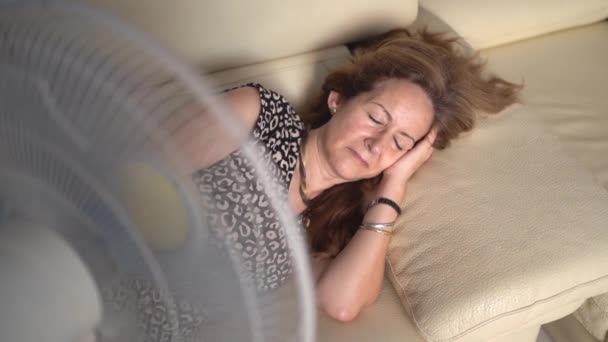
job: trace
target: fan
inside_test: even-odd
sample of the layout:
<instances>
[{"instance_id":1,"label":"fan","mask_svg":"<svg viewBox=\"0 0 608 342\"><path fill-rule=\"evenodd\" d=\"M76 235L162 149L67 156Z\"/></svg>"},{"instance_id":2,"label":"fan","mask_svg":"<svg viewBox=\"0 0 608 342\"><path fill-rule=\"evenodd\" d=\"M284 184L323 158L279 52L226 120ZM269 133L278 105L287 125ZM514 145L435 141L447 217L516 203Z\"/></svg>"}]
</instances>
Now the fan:
<instances>
[{"instance_id":1,"label":"fan","mask_svg":"<svg viewBox=\"0 0 608 342\"><path fill-rule=\"evenodd\" d=\"M285 195L278 191L256 144L236 118L219 102L194 69L182 63L150 39L107 14L83 6L59 2L23 1L0 5L0 333L3 341L312 341L315 333L315 311L312 280L303 235L286 205ZM229 138L236 142L253 171L250 175L280 222L277 233L291 269L276 286L264 286L264 277L274 266L271 262L253 265L239 251L239 242L224 232L227 223L213 193L199 191L208 185L192 176L197 171L191 155L184 152L174 134L195 118L206 123L199 133L209 144L197 152L197 158L211 157L219 144ZM266 234L258 232L255 247L264 250ZM253 216L258 209L253 204L240 209ZM253 189L241 188L237 194L247 196Z\"/></svg>"}]
</instances>

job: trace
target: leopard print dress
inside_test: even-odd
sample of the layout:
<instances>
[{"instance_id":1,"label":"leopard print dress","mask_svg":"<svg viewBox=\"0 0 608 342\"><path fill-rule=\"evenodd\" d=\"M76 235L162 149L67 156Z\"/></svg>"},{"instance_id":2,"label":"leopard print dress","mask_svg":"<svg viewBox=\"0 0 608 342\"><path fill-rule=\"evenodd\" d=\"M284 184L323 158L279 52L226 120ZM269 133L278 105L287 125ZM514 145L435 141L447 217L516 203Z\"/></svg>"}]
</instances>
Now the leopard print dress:
<instances>
[{"instance_id":1,"label":"leopard print dress","mask_svg":"<svg viewBox=\"0 0 608 342\"><path fill-rule=\"evenodd\" d=\"M222 160L208 168L201 170L194 175L194 180L203 198L203 202L212 227L219 227L214 233L227 239L229 244L238 250L245 269L245 278L255 282L257 289L263 291L277 288L287 279L291 269L285 234L259 179L255 175L254 168L241 150L237 150ZM299 155L299 147L303 137L304 127L299 117L284 96L255 83L251 83L244 86L256 87L260 95L261 111L251 134L258 147L258 152L271 177L274 186L279 190L280 204L288 204L288 190ZM287 206L276 210L289 210Z\"/></svg>"},{"instance_id":2,"label":"leopard print dress","mask_svg":"<svg viewBox=\"0 0 608 342\"><path fill-rule=\"evenodd\" d=\"M305 132L303 123L285 97L256 83L241 85L256 88L259 92L261 109L251 135L264 164L280 197L279 209L271 206L263 185L256 175L253 166L241 150L237 150L213 165L193 173L193 180L198 188L202 201L204 215L212 230L214 243L228 247L215 249L204 257L174 259L172 268L204 267L205 262L213 263L231 254L244 266L239 276L263 293L279 288L290 276L292 268L286 237L278 218L276 210L288 210L288 190L299 156L299 149ZM117 284L106 289L102 294L116 320L121 321L121 312L136 312L136 319L140 337L132 340L140 340L142 332L144 341L172 341L171 336L177 330L183 341L198 341L209 315L204 310L177 298L174 304L169 305L161 300L163 296L146 281L126 277ZM298 220L299 227L305 227L308 221L300 216ZM217 280L221 287L230 286L224 282ZM178 271L178 275L183 275L184 271ZM102 337L102 341L113 341Z\"/></svg>"}]
</instances>

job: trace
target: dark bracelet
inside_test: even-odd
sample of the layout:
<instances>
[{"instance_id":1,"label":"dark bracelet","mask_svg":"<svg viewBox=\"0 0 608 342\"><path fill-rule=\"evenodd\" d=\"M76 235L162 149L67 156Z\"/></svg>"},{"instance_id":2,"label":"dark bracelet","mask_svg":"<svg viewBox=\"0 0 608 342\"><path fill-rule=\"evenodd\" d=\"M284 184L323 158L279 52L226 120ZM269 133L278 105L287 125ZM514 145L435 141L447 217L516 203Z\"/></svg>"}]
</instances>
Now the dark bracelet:
<instances>
[{"instance_id":1,"label":"dark bracelet","mask_svg":"<svg viewBox=\"0 0 608 342\"><path fill-rule=\"evenodd\" d=\"M383 204L388 205L394 209L397 213L399 215L401 215L401 210L398 204L393 201L387 198L383 197L380 197L375 199L368 205L368 209L377 204Z\"/></svg>"}]
</instances>

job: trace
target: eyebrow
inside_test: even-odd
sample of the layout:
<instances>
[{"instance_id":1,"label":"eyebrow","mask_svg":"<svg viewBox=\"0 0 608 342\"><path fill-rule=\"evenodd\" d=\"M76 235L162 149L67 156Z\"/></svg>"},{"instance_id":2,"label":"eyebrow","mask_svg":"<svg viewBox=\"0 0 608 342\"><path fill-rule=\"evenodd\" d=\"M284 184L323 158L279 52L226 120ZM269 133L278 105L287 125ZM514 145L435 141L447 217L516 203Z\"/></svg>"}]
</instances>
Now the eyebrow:
<instances>
[{"instance_id":1,"label":"eyebrow","mask_svg":"<svg viewBox=\"0 0 608 342\"><path fill-rule=\"evenodd\" d=\"M389 111L381 104L373 101L371 103L375 104L382 108L383 111L388 115L390 120L392 121L393 118ZM417 140L407 133L402 131L398 133L400 134L410 139L411 139L414 144L418 141Z\"/></svg>"}]
</instances>

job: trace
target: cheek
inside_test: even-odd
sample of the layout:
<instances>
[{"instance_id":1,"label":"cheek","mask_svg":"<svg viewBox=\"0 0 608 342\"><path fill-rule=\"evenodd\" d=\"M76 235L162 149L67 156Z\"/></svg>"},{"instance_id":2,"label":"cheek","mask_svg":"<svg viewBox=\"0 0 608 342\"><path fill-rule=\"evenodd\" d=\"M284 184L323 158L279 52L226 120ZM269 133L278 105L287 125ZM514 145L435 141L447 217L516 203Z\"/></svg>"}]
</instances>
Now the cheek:
<instances>
[{"instance_id":1,"label":"cheek","mask_svg":"<svg viewBox=\"0 0 608 342\"><path fill-rule=\"evenodd\" d=\"M354 115L350 115L352 116L340 118L336 118L335 126L331 128L333 128L334 137L335 141L339 141L348 144L356 143L358 140L362 141L365 136L369 135L370 128L368 124L363 120L358 119L354 118L353 119Z\"/></svg>"}]
</instances>

